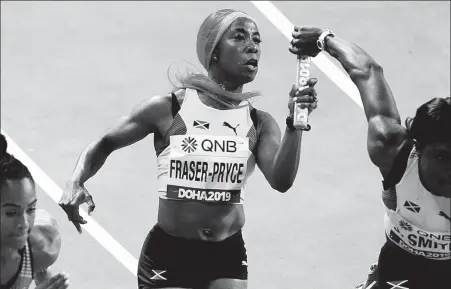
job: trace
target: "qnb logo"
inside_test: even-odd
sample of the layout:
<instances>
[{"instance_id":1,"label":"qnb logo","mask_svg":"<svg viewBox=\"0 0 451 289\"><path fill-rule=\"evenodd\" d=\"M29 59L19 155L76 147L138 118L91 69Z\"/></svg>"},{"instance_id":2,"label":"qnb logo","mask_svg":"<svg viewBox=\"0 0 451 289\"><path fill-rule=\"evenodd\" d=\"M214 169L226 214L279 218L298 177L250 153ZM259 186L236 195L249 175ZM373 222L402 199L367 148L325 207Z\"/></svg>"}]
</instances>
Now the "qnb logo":
<instances>
[{"instance_id":1,"label":"qnb logo","mask_svg":"<svg viewBox=\"0 0 451 289\"><path fill-rule=\"evenodd\" d=\"M201 142L202 151L203 150L207 152L221 152L232 153L237 152L237 143L236 141L228 140L212 140L206 139Z\"/></svg>"},{"instance_id":2,"label":"qnb logo","mask_svg":"<svg viewBox=\"0 0 451 289\"><path fill-rule=\"evenodd\" d=\"M398 227L394 226L393 229L393 230L403 237L404 237L404 236ZM392 230L390 233L391 237L392 236L393 232Z\"/></svg>"},{"instance_id":3,"label":"qnb logo","mask_svg":"<svg viewBox=\"0 0 451 289\"><path fill-rule=\"evenodd\" d=\"M402 220L399 223L399 224L401 227L403 229L410 232L413 230L413 227L408 223Z\"/></svg>"},{"instance_id":4,"label":"qnb logo","mask_svg":"<svg viewBox=\"0 0 451 289\"><path fill-rule=\"evenodd\" d=\"M191 153L195 151L196 151L197 147L197 143L196 139L191 137L186 137L182 142L181 146L183 151L188 152L186 153Z\"/></svg>"}]
</instances>

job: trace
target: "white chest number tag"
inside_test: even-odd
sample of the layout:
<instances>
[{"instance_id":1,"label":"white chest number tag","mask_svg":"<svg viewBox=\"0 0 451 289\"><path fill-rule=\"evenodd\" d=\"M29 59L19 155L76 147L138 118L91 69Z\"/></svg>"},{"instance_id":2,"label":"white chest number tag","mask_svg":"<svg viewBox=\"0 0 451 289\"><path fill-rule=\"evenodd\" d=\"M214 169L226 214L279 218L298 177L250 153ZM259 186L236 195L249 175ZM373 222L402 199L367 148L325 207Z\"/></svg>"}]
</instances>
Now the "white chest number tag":
<instances>
[{"instance_id":1,"label":"white chest number tag","mask_svg":"<svg viewBox=\"0 0 451 289\"><path fill-rule=\"evenodd\" d=\"M246 174L248 160L250 155L248 138L227 136L183 135L171 136L167 192L167 197L173 199L207 202L232 203L240 203L240 194Z\"/></svg>"}]
</instances>

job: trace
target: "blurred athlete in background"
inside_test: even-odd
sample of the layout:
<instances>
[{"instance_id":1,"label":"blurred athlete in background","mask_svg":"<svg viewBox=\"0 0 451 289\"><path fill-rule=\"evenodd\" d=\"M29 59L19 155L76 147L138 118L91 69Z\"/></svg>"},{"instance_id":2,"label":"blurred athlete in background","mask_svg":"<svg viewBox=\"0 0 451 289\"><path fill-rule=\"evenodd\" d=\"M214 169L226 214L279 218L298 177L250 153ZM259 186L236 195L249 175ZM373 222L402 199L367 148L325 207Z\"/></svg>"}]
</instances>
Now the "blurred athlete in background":
<instances>
[{"instance_id":1,"label":"blurred athlete in background","mask_svg":"<svg viewBox=\"0 0 451 289\"><path fill-rule=\"evenodd\" d=\"M37 289L64 289L69 287L68 275L64 273L52 274L48 268L58 259L61 243L61 239L56 221L46 212L42 210L36 211L37 199L34 181L26 166L7 152L7 141L2 134L0 140L0 186L1 208L0 216L1 240L0 244L1 254L0 289L28 289L34 279Z\"/></svg>"}]
</instances>

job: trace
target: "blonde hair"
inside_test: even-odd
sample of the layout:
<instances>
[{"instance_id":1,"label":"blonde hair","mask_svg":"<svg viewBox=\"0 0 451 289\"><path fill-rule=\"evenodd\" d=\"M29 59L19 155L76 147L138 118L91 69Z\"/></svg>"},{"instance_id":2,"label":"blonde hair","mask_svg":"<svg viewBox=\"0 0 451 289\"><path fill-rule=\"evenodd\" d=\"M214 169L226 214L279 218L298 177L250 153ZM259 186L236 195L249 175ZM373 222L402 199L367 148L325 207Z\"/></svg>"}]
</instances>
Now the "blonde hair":
<instances>
[{"instance_id":1,"label":"blonde hair","mask_svg":"<svg viewBox=\"0 0 451 289\"><path fill-rule=\"evenodd\" d=\"M230 9L223 9L212 13L204 20L199 29L196 46L198 58L203 67L208 71L210 67L212 54L223 34L234 21L239 18L246 18L256 22L249 15L241 11ZM170 80L175 90L190 88L201 91L206 96L224 105L228 108L237 108L248 105L248 100L257 96L261 96L260 92L256 91L241 93L230 92L226 90L208 76L200 72L195 72L189 73L187 70L187 75L182 77L179 73L176 77L180 84L175 84ZM236 106L231 103L237 101L241 101L240 105ZM168 75L169 77L169 68Z\"/></svg>"}]
</instances>

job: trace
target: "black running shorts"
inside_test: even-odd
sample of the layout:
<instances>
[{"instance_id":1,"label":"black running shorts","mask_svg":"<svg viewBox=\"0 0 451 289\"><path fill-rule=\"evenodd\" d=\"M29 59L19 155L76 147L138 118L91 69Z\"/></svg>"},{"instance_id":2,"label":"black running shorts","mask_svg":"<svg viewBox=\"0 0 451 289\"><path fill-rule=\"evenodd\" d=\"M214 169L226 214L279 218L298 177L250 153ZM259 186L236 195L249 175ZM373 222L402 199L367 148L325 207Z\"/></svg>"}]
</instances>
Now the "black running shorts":
<instances>
[{"instance_id":1,"label":"black running shorts","mask_svg":"<svg viewBox=\"0 0 451 289\"><path fill-rule=\"evenodd\" d=\"M405 288L412 289L451 289L451 260L435 260L427 259L421 256L414 255L405 251L389 241L387 241L381 250L378 263L378 283L380 289L401 289Z\"/></svg>"},{"instance_id":2,"label":"black running shorts","mask_svg":"<svg viewBox=\"0 0 451 289\"><path fill-rule=\"evenodd\" d=\"M139 260L138 269L138 289L173 287L192 288L197 288L206 286L209 282L216 279L225 278L247 280L247 258L245 246L242 236L241 231L220 242L208 242L200 240L191 240L172 236L163 231L157 224L149 233L144 243Z\"/></svg>"}]
</instances>

